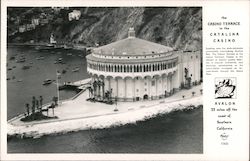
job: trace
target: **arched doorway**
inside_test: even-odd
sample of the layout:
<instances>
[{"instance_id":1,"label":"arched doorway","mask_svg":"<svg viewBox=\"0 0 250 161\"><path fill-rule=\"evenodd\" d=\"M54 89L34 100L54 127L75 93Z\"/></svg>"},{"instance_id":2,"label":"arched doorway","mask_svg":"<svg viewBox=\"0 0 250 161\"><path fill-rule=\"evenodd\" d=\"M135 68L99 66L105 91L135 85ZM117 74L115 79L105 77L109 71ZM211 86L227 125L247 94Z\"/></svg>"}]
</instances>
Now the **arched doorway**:
<instances>
[{"instance_id":1,"label":"arched doorway","mask_svg":"<svg viewBox=\"0 0 250 161\"><path fill-rule=\"evenodd\" d=\"M143 97L144 100L148 100L148 95L146 93Z\"/></svg>"}]
</instances>

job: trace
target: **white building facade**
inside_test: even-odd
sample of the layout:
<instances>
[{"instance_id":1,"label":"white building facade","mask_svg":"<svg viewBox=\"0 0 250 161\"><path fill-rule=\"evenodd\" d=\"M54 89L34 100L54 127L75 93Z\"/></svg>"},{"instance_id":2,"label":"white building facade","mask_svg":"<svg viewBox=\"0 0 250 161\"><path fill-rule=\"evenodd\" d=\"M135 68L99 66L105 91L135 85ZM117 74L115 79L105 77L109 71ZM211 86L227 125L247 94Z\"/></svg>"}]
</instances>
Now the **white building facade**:
<instances>
[{"instance_id":1,"label":"white building facade","mask_svg":"<svg viewBox=\"0 0 250 161\"><path fill-rule=\"evenodd\" d=\"M81 16L81 11L77 10L74 10L68 14L68 17L69 21L75 20L79 20Z\"/></svg>"},{"instance_id":2,"label":"white building facade","mask_svg":"<svg viewBox=\"0 0 250 161\"><path fill-rule=\"evenodd\" d=\"M199 51L195 52L190 52L174 51L172 48L137 38L136 39L134 29L130 27L128 38L94 49L92 53L87 56L87 70L92 79L92 84L99 81L99 86L94 87L94 91L93 94L96 99L104 99L106 91L110 93L112 98L115 98L119 101L130 101L151 100L163 98L167 97L177 91L181 88L186 86L187 84L191 86L197 84L201 81L201 54Z\"/></svg>"}]
</instances>

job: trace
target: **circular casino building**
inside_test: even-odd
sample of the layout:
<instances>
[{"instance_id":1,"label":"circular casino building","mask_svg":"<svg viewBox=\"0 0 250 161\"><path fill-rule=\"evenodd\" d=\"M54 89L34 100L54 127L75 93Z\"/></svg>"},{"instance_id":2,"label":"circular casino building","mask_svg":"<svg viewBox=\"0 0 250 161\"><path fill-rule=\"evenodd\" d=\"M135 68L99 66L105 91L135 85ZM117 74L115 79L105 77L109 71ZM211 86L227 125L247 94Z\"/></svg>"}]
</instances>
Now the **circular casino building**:
<instances>
[{"instance_id":1,"label":"circular casino building","mask_svg":"<svg viewBox=\"0 0 250 161\"><path fill-rule=\"evenodd\" d=\"M91 89L92 97L98 100L104 100L108 97L117 99L119 101L135 101L159 99L167 97L182 88L187 86L191 86L201 81L201 56L200 52L190 52L176 51L169 47L141 39L135 37L135 32L133 28L130 28L128 32L128 37L124 39L93 49L92 53L87 56L87 70L93 80L91 81L92 87Z\"/></svg>"}]
</instances>

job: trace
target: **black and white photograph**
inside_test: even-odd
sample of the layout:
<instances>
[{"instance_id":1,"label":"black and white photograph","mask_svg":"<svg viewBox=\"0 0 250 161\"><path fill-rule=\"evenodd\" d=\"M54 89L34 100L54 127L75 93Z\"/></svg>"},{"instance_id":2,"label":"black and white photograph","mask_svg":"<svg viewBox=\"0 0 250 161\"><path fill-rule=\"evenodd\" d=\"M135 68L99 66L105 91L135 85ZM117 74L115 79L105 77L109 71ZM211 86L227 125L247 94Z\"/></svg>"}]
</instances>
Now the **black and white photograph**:
<instances>
[{"instance_id":1,"label":"black and white photograph","mask_svg":"<svg viewBox=\"0 0 250 161\"><path fill-rule=\"evenodd\" d=\"M78 7L67 6L61 7L52 6L48 7L38 7L8 6L7 11L7 44L6 63L7 101L7 154L26 153L62 153L139 154L203 154L203 79L202 56L202 7L151 7L147 6L135 7L87 7L82 6Z\"/></svg>"}]
</instances>

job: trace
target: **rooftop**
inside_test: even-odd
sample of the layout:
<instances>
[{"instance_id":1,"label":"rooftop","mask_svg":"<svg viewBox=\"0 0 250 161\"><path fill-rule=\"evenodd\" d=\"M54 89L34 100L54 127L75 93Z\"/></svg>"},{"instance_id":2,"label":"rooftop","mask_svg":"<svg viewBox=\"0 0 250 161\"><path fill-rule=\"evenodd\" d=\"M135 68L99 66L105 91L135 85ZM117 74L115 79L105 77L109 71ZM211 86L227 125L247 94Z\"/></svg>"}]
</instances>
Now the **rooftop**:
<instances>
[{"instance_id":1,"label":"rooftop","mask_svg":"<svg viewBox=\"0 0 250 161\"><path fill-rule=\"evenodd\" d=\"M159 44L141 39L135 37L135 32L133 28L130 28L128 32L128 38L124 39L105 45L98 48L94 49L94 53L104 55L124 55L122 56L131 55L147 55L157 53L163 53L174 50L170 47L169 47Z\"/></svg>"}]
</instances>

